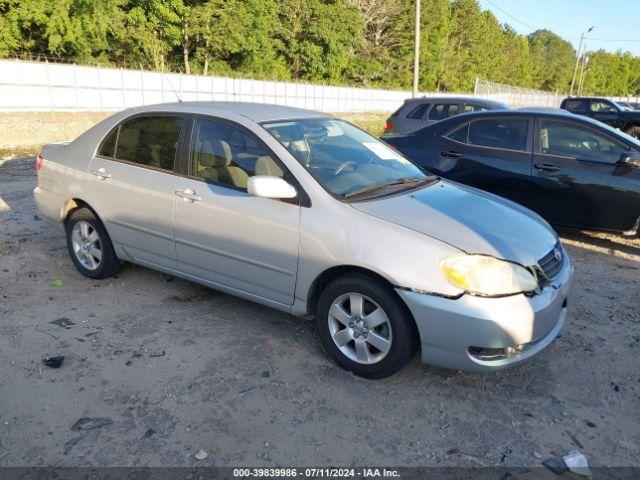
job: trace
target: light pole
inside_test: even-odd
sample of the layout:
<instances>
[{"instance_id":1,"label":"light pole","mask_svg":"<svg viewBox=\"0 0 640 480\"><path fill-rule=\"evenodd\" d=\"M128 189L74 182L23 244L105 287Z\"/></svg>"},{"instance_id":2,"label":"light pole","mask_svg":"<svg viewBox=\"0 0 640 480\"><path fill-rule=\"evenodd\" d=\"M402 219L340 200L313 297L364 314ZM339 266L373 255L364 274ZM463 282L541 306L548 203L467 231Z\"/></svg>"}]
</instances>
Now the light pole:
<instances>
[{"instance_id":1,"label":"light pole","mask_svg":"<svg viewBox=\"0 0 640 480\"><path fill-rule=\"evenodd\" d=\"M413 78L413 82L412 97L416 97L418 94L419 72L419 61L420 39L420 8L421 0L416 0L415 15L415 26L414 49L414 59Z\"/></svg>"},{"instance_id":2,"label":"light pole","mask_svg":"<svg viewBox=\"0 0 640 480\"><path fill-rule=\"evenodd\" d=\"M583 57L583 61L581 69L580 80L578 90L578 96L582 95L584 77L586 70L586 66L590 58L586 55L586 51Z\"/></svg>"},{"instance_id":3,"label":"light pole","mask_svg":"<svg viewBox=\"0 0 640 480\"><path fill-rule=\"evenodd\" d=\"M577 53L576 63L574 69L569 95L571 96L573 92L574 87L577 73L580 62L581 57L583 54L581 53L584 42L584 49L586 53L586 35L595 29L597 27L593 26L588 29L587 33L582 33L580 39L579 47Z\"/></svg>"}]
</instances>

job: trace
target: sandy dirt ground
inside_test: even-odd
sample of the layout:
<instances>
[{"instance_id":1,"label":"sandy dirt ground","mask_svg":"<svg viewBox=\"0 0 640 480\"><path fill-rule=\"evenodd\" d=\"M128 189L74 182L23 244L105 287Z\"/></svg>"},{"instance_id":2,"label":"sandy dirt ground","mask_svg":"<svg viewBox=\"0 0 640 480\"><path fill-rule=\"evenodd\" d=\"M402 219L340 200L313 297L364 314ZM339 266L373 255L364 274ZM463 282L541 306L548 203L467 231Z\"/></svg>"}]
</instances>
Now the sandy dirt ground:
<instances>
[{"instance_id":1,"label":"sandy dirt ground","mask_svg":"<svg viewBox=\"0 0 640 480\"><path fill-rule=\"evenodd\" d=\"M147 466L312 465L469 466L538 467L544 459L576 449L585 454L591 466L640 466L640 243L610 235L566 231L561 234L576 265L574 291L570 299L568 320L559 338L541 354L522 367L487 375L461 373L421 365L416 358L396 376L376 382L360 379L337 368L323 352L313 323L140 267L127 265L116 278L97 282L79 275L68 256L62 233L39 218L31 195L36 182L33 160L0 163L0 421L0 466L50 465L63 466L143 465ZM43 356L64 355L64 363L57 370L42 365ZM193 456L202 449L209 455L200 462ZM51 323L73 322L67 328Z\"/></svg>"}]
</instances>

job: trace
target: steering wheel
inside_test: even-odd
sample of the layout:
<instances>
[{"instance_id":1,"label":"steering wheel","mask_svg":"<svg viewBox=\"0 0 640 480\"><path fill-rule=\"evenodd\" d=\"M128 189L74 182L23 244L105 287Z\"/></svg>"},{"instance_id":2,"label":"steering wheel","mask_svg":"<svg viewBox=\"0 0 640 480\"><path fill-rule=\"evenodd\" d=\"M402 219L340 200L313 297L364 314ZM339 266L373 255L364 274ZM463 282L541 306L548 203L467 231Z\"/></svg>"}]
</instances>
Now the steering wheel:
<instances>
[{"instance_id":1,"label":"steering wheel","mask_svg":"<svg viewBox=\"0 0 640 480\"><path fill-rule=\"evenodd\" d=\"M350 165L357 165L357 162L356 162L352 160L348 160L341 163L334 171L334 175L339 175L344 169Z\"/></svg>"}]
</instances>

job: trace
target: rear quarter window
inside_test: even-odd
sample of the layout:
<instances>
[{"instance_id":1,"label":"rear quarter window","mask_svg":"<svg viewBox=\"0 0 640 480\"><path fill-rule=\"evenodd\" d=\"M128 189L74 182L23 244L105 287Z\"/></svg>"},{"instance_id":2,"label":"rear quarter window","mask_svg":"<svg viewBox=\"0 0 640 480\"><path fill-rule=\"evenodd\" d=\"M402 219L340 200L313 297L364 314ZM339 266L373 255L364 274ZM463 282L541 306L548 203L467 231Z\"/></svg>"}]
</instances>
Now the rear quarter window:
<instances>
[{"instance_id":1,"label":"rear quarter window","mask_svg":"<svg viewBox=\"0 0 640 480\"><path fill-rule=\"evenodd\" d=\"M102 157L113 158L115 150L117 135L119 127L116 127L106 136L98 148L97 155Z\"/></svg>"},{"instance_id":2,"label":"rear quarter window","mask_svg":"<svg viewBox=\"0 0 640 480\"><path fill-rule=\"evenodd\" d=\"M586 101L582 100L567 100L564 107L566 110L577 113L586 113L587 109L587 105Z\"/></svg>"},{"instance_id":3,"label":"rear quarter window","mask_svg":"<svg viewBox=\"0 0 640 480\"><path fill-rule=\"evenodd\" d=\"M422 104L413 109L407 116L407 118L416 119L421 119L423 118L426 111L430 104L426 103L427 104Z\"/></svg>"}]
</instances>

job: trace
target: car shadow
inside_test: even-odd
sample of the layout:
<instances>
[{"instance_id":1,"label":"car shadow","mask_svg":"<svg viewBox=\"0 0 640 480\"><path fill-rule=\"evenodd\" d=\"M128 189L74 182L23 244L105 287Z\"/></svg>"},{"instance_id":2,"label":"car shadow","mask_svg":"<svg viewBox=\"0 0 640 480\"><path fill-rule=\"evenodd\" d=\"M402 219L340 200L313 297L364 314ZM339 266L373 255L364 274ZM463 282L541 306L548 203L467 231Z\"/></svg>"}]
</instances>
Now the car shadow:
<instances>
[{"instance_id":1,"label":"car shadow","mask_svg":"<svg viewBox=\"0 0 640 480\"><path fill-rule=\"evenodd\" d=\"M576 247L622 257L633 260L640 261L640 236L630 237L619 234L607 232L591 231L565 227L558 227L557 231L562 240Z\"/></svg>"}]
</instances>

